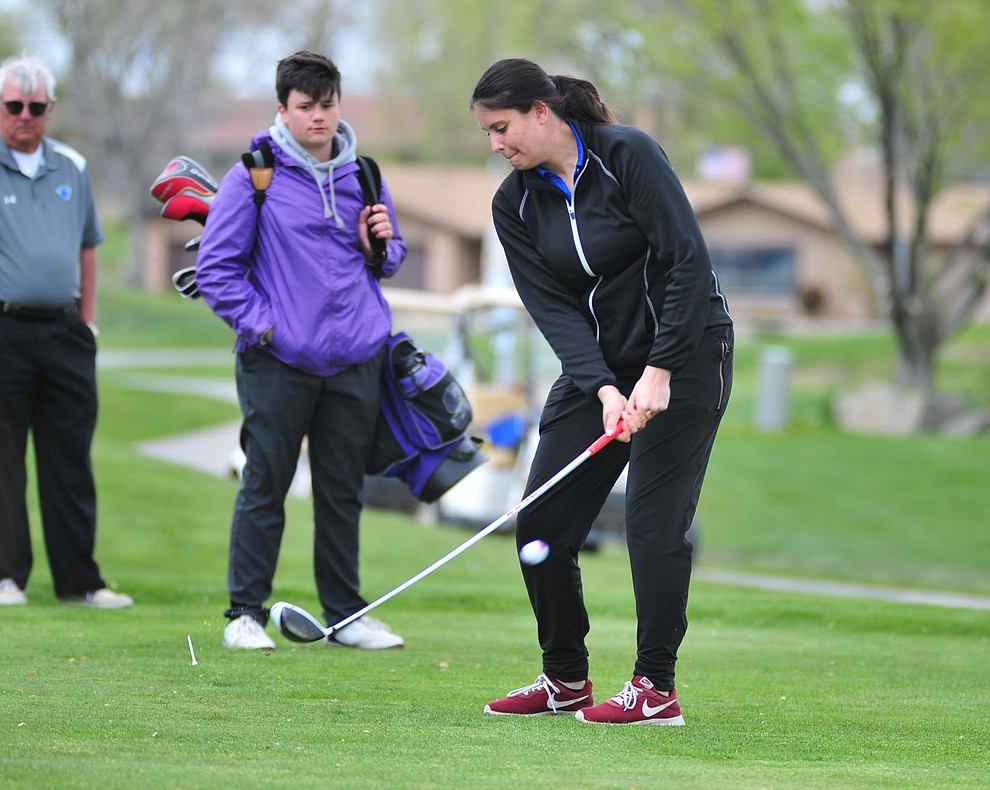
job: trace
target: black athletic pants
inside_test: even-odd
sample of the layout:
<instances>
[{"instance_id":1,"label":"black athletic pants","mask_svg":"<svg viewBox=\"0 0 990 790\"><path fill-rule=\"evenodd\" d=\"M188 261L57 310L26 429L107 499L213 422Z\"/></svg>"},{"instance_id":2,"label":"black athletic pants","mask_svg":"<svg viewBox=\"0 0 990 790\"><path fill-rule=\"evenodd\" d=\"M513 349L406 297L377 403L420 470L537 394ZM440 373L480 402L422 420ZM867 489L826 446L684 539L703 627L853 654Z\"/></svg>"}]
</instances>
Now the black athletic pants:
<instances>
[{"instance_id":1,"label":"black athletic pants","mask_svg":"<svg viewBox=\"0 0 990 790\"><path fill-rule=\"evenodd\" d=\"M295 472L303 438L308 435L315 521L314 564L317 591L328 622L336 622L368 604L359 594L359 524L364 473L372 447L380 402L381 378L385 356L384 347L373 359L328 377L313 376L290 367L261 350L250 348L237 356L236 369L238 392L243 415L241 443L247 459L233 513L230 548L228 587L233 614L249 613L259 618L264 603L270 596L285 522L284 503Z\"/></svg>"},{"instance_id":2,"label":"black athletic pants","mask_svg":"<svg viewBox=\"0 0 990 790\"><path fill-rule=\"evenodd\" d=\"M0 578L11 578L24 590L34 564L26 504L27 473L26 456L28 433L32 434L44 538L56 596L71 596L106 587L94 558L96 523L96 495L90 453L97 418L98 404L95 371L96 344L92 332L77 314L68 312L53 318L27 318L0 312Z\"/></svg>"},{"instance_id":3,"label":"black athletic pants","mask_svg":"<svg viewBox=\"0 0 990 790\"><path fill-rule=\"evenodd\" d=\"M517 517L517 546L539 538L551 545L548 559L539 565L521 567L538 626L544 673L559 680L580 682L588 677L589 660L585 641L590 625L584 602L578 555L602 506L627 462L629 466L625 494L626 538L630 559L638 623L635 674L646 676L661 690L673 689L676 654L688 626L686 613L693 547L685 537L694 516L713 443L732 386L733 330L723 326L707 329L689 363L672 377L670 407L649 422L628 444L613 441ZM527 494L546 481L602 434L602 411L600 402L581 393L565 374L551 388L541 419L540 440L526 489ZM627 397L635 383L629 380L618 385Z\"/></svg>"}]
</instances>

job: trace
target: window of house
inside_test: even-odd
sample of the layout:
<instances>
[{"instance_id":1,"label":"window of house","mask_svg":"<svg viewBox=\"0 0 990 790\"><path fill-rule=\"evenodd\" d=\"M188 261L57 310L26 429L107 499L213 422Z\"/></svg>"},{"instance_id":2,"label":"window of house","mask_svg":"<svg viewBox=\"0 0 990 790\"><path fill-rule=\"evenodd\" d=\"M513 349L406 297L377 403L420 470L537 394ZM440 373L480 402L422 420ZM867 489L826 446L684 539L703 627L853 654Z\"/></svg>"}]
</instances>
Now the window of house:
<instances>
[{"instance_id":1,"label":"window of house","mask_svg":"<svg viewBox=\"0 0 990 790\"><path fill-rule=\"evenodd\" d=\"M785 248L750 249L727 249L711 248L710 252L714 268L723 289L728 292L770 294L792 294L794 290L795 255L793 249Z\"/></svg>"}]
</instances>

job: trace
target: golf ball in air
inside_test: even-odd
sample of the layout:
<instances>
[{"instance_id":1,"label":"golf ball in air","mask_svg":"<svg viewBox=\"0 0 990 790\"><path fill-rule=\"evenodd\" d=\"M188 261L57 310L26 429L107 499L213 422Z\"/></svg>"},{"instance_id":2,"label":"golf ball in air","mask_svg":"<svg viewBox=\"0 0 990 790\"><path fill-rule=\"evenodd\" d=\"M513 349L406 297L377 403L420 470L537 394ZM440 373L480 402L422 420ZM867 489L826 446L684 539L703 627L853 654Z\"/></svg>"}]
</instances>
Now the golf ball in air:
<instances>
[{"instance_id":1,"label":"golf ball in air","mask_svg":"<svg viewBox=\"0 0 990 790\"><path fill-rule=\"evenodd\" d=\"M536 565L544 561L547 557L550 550L548 544L542 540L534 540L524 545L519 552L520 559L524 564L531 565Z\"/></svg>"}]
</instances>

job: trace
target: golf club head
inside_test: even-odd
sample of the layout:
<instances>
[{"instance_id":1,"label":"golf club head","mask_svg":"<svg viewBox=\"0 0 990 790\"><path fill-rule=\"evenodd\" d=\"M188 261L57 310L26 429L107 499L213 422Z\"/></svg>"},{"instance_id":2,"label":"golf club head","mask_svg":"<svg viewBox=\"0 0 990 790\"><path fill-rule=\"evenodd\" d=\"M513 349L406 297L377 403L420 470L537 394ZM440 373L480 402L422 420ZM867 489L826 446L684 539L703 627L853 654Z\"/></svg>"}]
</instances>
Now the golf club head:
<instances>
[{"instance_id":1,"label":"golf club head","mask_svg":"<svg viewBox=\"0 0 990 790\"><path fill-rule=\"evenodd\" d=\"M216 181L211 177L203 167L189 157L180 155L172 159L154 181L150 190L151 194L162 203L179 194L188 194L200 197L208 202L212 200L218 188Z\"/></svg>"},{"instance_id":2,"label":"golf club head","mask_svg":"<svg viewBox=\"0 0 990 790\"><path fill-rule=\"evenodd\" d=\"M195 267L186 267L175 272L172 276L173 285L183 298L190 299L199 298L200 294L195 279Z\"/></svg>"},{"instance_id":3,"label":"golf club head","mask_svg":"<svg viewBox=\"0 0 990 790\"><path fill-rule=\"evenodd\" d=\"M165 218L180 221L191 219L205 225L207 215L211 205L198 196L186 194L178 194L168 199L161 212L161 216Z\"/></svg>"},{"instance_id":4,"label":"golf club head","mask_svg":"<svg viewBox=\"0 0 990 790\"><path fill-rule=\"evenodd\" d=\"M270 619L284 636L291 641L308 643L323 639L326 635L326 630L318 620L304 610L290 603L280 601L273 604L270 610Z\"/></svg>"}]
</instances>

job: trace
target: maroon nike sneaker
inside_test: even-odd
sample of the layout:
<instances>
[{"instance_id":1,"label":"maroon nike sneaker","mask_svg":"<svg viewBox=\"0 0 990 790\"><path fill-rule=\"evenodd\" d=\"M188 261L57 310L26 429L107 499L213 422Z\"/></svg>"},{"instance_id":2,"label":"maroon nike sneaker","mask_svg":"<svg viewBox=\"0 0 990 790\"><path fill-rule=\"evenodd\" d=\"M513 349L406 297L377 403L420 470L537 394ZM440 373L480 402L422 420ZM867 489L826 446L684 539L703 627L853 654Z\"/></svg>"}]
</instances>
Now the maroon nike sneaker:
<instances>
[{"instance_id":1,"label":"maroon nike sneaker","mask_svg":"<svg viewBox=\"0 0 990 790\"><path fill-rule=\"evenodd\" d=\"M591 680L586 680L581 690L574 691L542 674L536 678L533 684L510 692L507 697L492 702L485 706L484 713L496 715L539 716L555 714L564 714L573 715L576 711L593 705Z\"/></svg>"},{"instance_id":2,"label":"maroon nike sneaker","mask_svg":"<svg viewBox=\"0 0 990 790\"><path fill-rule=\"evenodd\" d=\"M676 691L672 690L669 696L664 696L656 690L651 681L643 676L634 676L633 680L626 683L622 691L610 700L596 706L583 708L576 715L576 720L587 723L646 725L670 725L681 726L685 724L677 698Z\"/></svg>"}]
</instances>

